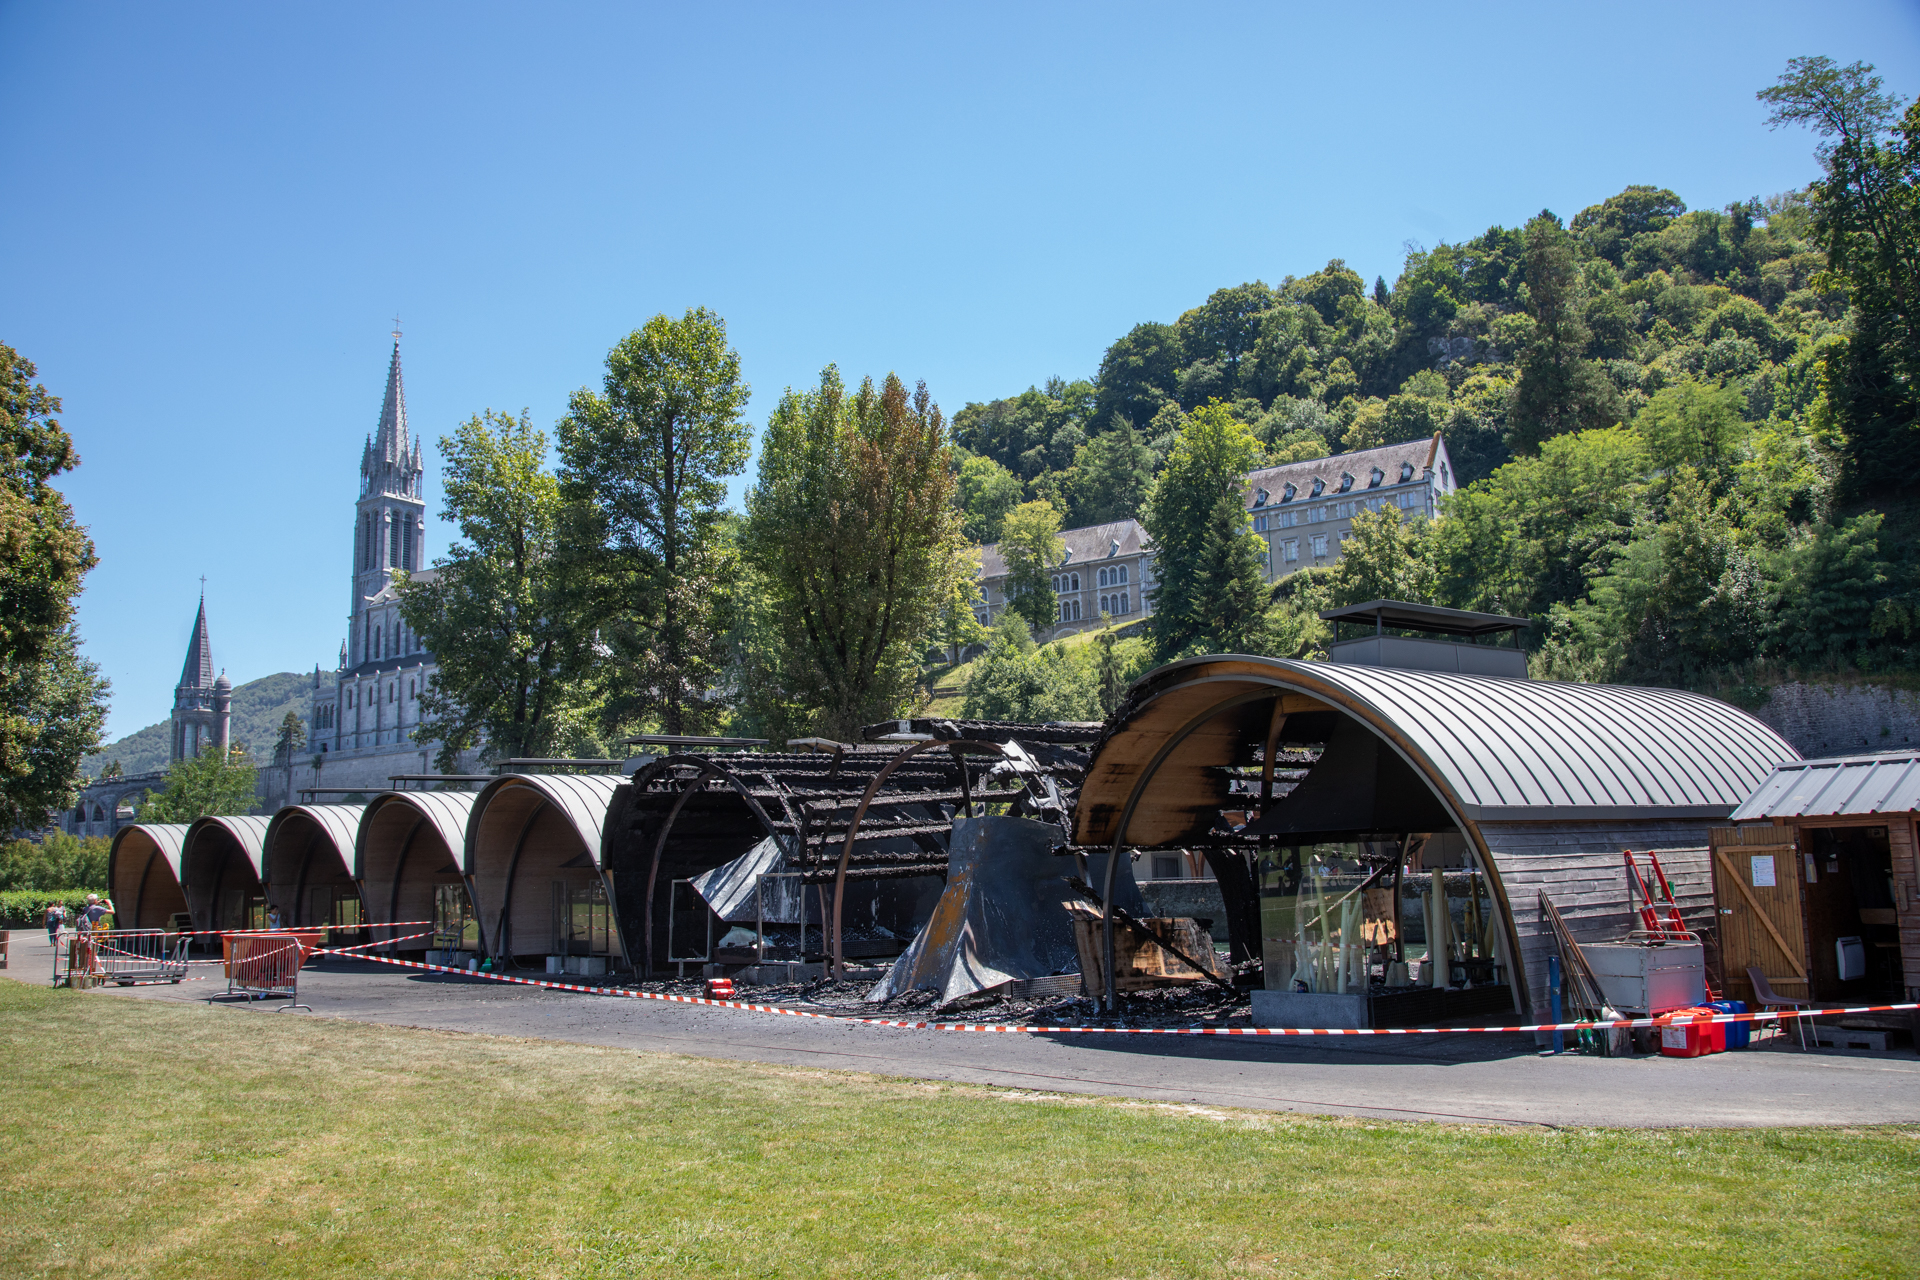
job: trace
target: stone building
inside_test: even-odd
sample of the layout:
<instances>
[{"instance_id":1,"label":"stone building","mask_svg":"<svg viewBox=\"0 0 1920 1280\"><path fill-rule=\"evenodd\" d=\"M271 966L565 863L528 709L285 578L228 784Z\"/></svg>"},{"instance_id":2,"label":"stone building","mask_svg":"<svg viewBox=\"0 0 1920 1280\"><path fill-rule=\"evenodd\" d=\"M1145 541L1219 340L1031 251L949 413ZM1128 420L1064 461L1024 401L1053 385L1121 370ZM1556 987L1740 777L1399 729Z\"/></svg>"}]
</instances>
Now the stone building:
<instances>
[{"instance_id":1,"label":"stone building","mask_svg":"<svg viewBox=\"0 0 1920 1280\"><path fill-rule=\"evenodd\" d=\"M1342 544L1350 534L1354 515L1396 507L1405 518L1438 516L1440 499L1457 487L1443 437L1436 437L1257 470L1248 475L1244 494L1253 529L1267 543L1266 574L1269 582L1302 567L1333 564L1340 558Z\"/></svg>"},{"instance_id":2,"label":"stone building","mask_svg":"<svg viewBox=\"0 0 1920 1280\"><path fill-rule=\"evenodd\" d=\"M1042 643L1101 627L1103 613L1109 625L1137 622L1151 614L1150 596L1153 585L1153 558L1144 529L1137 520L1129 519L1060 532L1066 558L1051 578L1056 617L1051 625L1036 630L1035 641ZM974 608L980 623L990 626L1004 615L1008 602L1009 571L996 543L982 548L981 595Z\"/></svg>"},{"instance_id":3,"label":"stone building","mask_svg":"<svg viewBox=\"0 0 1920 1280\"><path fill-rule=\"evenodd\" d=\"M435 571L426 568L423 446L409 433L399 346L396 334L378 427L363 445L355 522L346 636L339 649L337 679L329 686L315 668L306 757L296 764L263 767L263 795L279 803L291 803L303 788L385 790L392 775L430 773L436 744L415 742L412 735L421 721L421 698L438 665L400 616L396 581L400 575L431 581Z\"/></svg>"}]
</instances>

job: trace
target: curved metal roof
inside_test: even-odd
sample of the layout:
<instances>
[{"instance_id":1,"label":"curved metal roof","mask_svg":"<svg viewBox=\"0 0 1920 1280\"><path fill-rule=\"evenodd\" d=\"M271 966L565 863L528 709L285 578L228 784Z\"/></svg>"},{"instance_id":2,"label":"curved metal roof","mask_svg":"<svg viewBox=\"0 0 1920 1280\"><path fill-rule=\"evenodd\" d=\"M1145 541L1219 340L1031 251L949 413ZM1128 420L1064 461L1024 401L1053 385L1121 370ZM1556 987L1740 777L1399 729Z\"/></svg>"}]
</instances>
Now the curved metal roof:
<instances>
[{"instance_id":1,"label":"curved metal roof","mask_svg":"<svg viewBox=\"0 0 1920 1280\"><path fill-rule=\"evenodd\" d=\"M136 823L119 829L113 835L109 852L109 879L111 883L112 869L119 857L122 844L138 833L151 842L170 867L177 882L181 873L185 841L190 824L152 824Z\"/></svg>"},{"instance_id":2,"label":"curved metal roof","mask_svg":"<svg viewBox=\"0 0 1920 1280\"><path fill-rule=\"evenodd\" d=\"M600 865L603 854L603 829L614 795L629 779L618 775L506 775L485 787L477 794L472 816L467 827L463 861L469 873L473 870L473 842L487 806L505 790L521 787L532 789L545 798L573 827L596 866Z\"/></svg>"},{"instance_id":3,"label":"curved metal roof","mask_svg":"<svg viewBox=\"0 0 1920 1280\"><path fill-rule=\"evenodd\" d=\"M1863 816L1920 811L1920 753L1904 751L1798 761L1779 765L1731 816L1735 822L1788 817L1826 817Z\"/></svg>"},{"instance_id":4,"label":"curved metal roof","mask_svg":"<svg viewBox=\"0 0 1920 1280\"><path fill-rule=\"evenodd\" d=\"M344 866L350 866L361 819L368 806L364 804L305 804L285 806L273 816L264 838L264 847L270 849L279 831L287 821L296 816L306 817L324 832Z\"/></svg>"},{"instance_id":5,"label":"curved metal roof","mask_svg":"<svg viewBox=\"0 0 1920 1280\"><path fill-rule=\"evenodd\" d=\"M1173 663L1141 678L1096 749L1076 818L1076 840L1101 842L1081 814L1122 804L1133 762L1119 759L1103 780L1102 760L1129 731L1170 734L1215 702L1251 701L1264 690L1306 697L1297 710L1336 709L1356 717L1380 735L1439 788L1466 821L1561 819L1727 817L1777 765L1799 759L1793 747L1757 718L1710 697L1672 690L1508 679L1222 654Z\"/></svg>"},{"instance_id":6,"label":"curved metal roof","mask_svg":"<svg viewBox=\"0 0 1920 1280\"><path fill-rule=\"evenodd\" d=\"M478 793L467 791L394 791L381 793L368 802L356 834L353 863L355 878L365 878L364 855L365 838L374 816L386 808L396 804L411 810L431 825L444 844L450 855L463 848L467 828Z\"/></svg>"},{"instance_id":7,"label":"curved metal roof","mask_svg":"<svg viewBox=\"0 0 1920 1280\"><path fill-rule=\"evenodd\" d=\"M183 845L183 852L192 848L204 830L216 827L227 832L236 842L248 858L257 876L264 880L265 876L264 859L265 837L272 818L258 815L229 815L199 818L189 826Z\"/></svg>"}]
</instances>

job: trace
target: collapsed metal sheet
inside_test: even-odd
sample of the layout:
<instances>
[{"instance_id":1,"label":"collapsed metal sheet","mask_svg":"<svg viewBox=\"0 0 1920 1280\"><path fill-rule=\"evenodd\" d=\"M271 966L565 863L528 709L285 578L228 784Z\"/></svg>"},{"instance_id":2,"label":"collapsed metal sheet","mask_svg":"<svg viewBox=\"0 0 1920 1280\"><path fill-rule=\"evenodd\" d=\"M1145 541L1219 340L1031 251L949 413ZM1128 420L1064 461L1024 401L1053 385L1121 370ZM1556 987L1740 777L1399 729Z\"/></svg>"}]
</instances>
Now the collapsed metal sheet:
<instances>
[{"instance_id":1,"label":"collapsed metal sheet","mask_svg":"<svg viewBox=\"0 0 1920 1280\"><path fill-rule=\"evenodd\" d=\"M1077 871L1072 861L1053 854L1064 837L1059 827L1022 817L957 818L953 821L947 884L928 922L867 998L878 1002L914 990L935 991L942 1006L1005 982L1076 971L1079 963L1066 903L1076 896L1064 880ZM1116 871L1115 898L1122 907L1139 915L1145 911L1127 860ZM1089 874L1094 884L1103 880L1105 854L1090 858Z\"/></svg>"},{"instance_id":2,"label":"collapsed metal sheet","mask_svg":"<svg viewBox=\"0 0 1920 1280\"><path fill-rule=\"evenodd\" d=\"M720 920L732 924L750 924L761 918L767 923L790 924L800 923L804 888L798 878L783 877L762 881L760 877L788 871L783 842L769 836L755 844L745 855L692 879L691 886ZM756 883L762 885L758 904L755 895Z\"/></svg>"}]
</instances>

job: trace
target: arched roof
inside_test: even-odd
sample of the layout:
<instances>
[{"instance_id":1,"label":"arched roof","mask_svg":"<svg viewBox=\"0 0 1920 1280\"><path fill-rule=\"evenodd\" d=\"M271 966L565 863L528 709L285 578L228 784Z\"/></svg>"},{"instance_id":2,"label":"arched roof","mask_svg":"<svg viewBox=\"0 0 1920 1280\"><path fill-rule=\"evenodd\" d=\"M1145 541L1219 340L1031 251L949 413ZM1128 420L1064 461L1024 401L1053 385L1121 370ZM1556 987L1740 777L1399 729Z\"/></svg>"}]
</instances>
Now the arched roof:
<instances>
[{"instance_id":1,"label":"arched roof","mask_svg":"<svg viewBox=\"0 0 1920 1280\"><path fill-rule=\"evenodd\" d=\"M365 839L375 815L394 805L411 810L432 827L450 853L463 849L468 825L478 794L470 791L397 791L378 794L367 804L356 834L352 864L356 878L366 878Z\"/></svg>"},{"instance_id":2,"label":"arched roof","mask_svg":"<svg viewBox=\"0 0 1920 1280\"><path fill-rule=\"evenodd\" d=\"M183 844L183 852L192 849L207 829L217 828L227 832L235 841L250 861L257 877L265 878L264 854L266 833L272 821L270 817L258 815L229 815L200 818L189 826Z\"/></svg>"},{"instance_id":3,"label":"arched roof","mask_svg":"<svg viewBox=\"0 0 1920 1280\"><path fill-rule=\"evenodd\" d=\"M1673 690L1493 678L1238 655L1189 659L1156 670L1138 682L1097 745L1076 810L1075 837L1083 845L1109 842L1136 777L1167 740L1211 709L1244 709L1211 734L1203 728L1170 753L1153 790L1201 783L1200 771L1234 762L1256 720L1263 728L1276 694L1288 716L1338 710L1364 723L1425 776L1462 820L1474 822L1628 818L1726 818L1779 764L1800 758L1791 745L1758 719L1713 698ZM1218 802L1217 786L1195 785L1194 805ZM1129 828L1128 842L1151 843L1148 830Z\"/></svg>"},{"instance_id":4,"label":"arched roof","mask_svg":"<svg viewBox=\"0 0 1920 1280\"><path fill-rule=\"evenodd\" d=\"M113 867L117 864L123 844L138 835L153 845L170 867L177 881L182 871L182 860L189 824L155 824L137 823L120 828L112 837L109 853L109 881L111 882Z\"/></svg>"},{"instance_id":5,"label":"arched roof","mask_svg":"<svg viewBox=\"0 0 1920 1280\"><path fill-rule=\"evenodd\" d=\"M506 775L490 783L477 794L472 814L467 827L463 861L468 872L474 872L474 841L488 806L504 792L517 788L528 788L539 794L571 825L597 867L602 864L604 827L614 795L629 780L622 775Z\"/></svg>"},{"instance_id":6,"label":"arched roof","mask_svg":"<svg viewBox=\"0 0 1920 1280\"><path fill-rule=\"evenodd\" d=\"M264 848L271 849L280 830L294 817L303 817L311 821L327 836L344 867L350 867L362 816L369 806L362 804L304 804L284 806L273 816L264 836Z\"/></svg>"}]
</instances>

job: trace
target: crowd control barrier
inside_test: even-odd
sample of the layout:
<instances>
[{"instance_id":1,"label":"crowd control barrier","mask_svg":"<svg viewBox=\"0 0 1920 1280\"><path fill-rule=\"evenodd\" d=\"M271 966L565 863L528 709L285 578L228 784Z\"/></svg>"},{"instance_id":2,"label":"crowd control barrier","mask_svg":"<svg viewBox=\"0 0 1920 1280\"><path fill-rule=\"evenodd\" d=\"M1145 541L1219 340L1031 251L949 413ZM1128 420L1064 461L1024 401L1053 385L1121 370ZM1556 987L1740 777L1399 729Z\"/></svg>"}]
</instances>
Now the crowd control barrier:
<instances>
[{"instance_id":1,"label":"crowd control barrier","mask_svg":"<svg viewBox=\"0 0 1920 1280\"><path fill-rule=\"evenodd\" d=\"M181 982L187 974L188 937L155 929L131 929L123 930L63 931L59 945L53 947L53 986L91 986L111 983L122 986Z\"/></svg>"},{"instance_id":2,"label":"crowd control barrier","mask_svg":"<svg viewBox=\"0 0 1920 1280\"><path fill-rule=\"evenodd\" d=\"M227 952L228 995L243 995L253 999L285 998L291 1001L279 1010L311 1007L298 1001L298 973L312 948L299 937L288 933L250 933L223 937Z\"/></svg>"}]
</instances>

